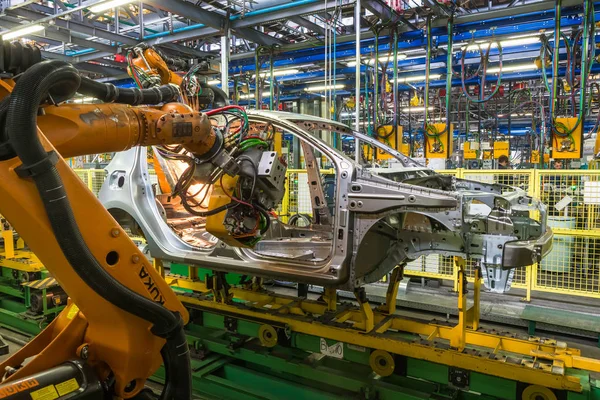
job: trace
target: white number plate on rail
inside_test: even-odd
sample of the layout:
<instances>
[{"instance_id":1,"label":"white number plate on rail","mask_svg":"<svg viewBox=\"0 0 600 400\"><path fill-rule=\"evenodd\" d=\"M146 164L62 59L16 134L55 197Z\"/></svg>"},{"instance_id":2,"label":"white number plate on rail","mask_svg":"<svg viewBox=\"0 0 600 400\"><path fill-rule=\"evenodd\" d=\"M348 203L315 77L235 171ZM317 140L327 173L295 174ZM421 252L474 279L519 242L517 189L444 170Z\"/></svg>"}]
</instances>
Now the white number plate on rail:
<instances>
[{"instance_id":1,"label":"white number plate on rail","mask_svg":"<svg viewBox=\"0 0 600 400\"><path fill-rule=\"evenodd\" d=\"M342 342L338 342L330 346L329 346L324 338L320 338L320 352L325 355L334 358L343 359L344 348L344 344Z\"/></svg>"}]
</instances>

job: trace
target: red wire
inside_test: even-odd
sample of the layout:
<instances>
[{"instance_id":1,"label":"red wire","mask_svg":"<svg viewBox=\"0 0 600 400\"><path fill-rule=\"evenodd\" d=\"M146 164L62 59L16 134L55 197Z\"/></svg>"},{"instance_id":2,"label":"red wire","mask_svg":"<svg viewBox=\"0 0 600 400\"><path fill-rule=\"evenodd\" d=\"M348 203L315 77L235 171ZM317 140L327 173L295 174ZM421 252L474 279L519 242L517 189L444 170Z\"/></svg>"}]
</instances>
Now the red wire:
<instances>
[{"instance_id":1,"label":"red wire","mask_svg":"<svg viewBox=\"0 0 600 400\"><path fill-rule=\"evenodd\" d=\"M254 207L250 204L234 197L229 193L228 193L223 184L223 176L225 175L221 175L220 180L221 187L224 193L232 200L250 207L254 210ZM257 222L255 226L251 232L243 235L233 236L236 238L250 237L254 235L258 229L258 228L260 224L260 215L259 213L255 211L257 219Z\"/></svg>"},{"instance_id":2,"label":"red wire","mask_svg":"<svg viewBox=\"0 0 600 400\"><path fill-rule=\"evenodd\" d=\"M220 180L221 187L224 193L232 200L241 204L247 205L253 209L255 207L248 203L238 199L229 193L228 193L223 184L223 176L225 175L221 175Z\"/></svg>"},{"instance_id":3,"label":"red wire","mask_svg":"<svg viewBox=\"0 0 600 400\"><path fill-rule=\"evenodd\" d=\"M227 106L211 110L207 111L205 114L210 116L218 113L232 109L237 109L242 111L245 112L245 110L243 107L234 105L231 105Z\"/></svg>"}]
</instances>

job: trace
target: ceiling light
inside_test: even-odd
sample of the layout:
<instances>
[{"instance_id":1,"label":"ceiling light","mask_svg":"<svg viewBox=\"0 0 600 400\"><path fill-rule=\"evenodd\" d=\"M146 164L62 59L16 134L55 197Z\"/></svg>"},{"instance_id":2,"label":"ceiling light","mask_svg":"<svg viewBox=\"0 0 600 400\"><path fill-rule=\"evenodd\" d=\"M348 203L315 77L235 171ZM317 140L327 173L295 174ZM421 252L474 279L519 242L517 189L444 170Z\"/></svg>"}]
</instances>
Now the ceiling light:
<instances>
[{"instance_id":1,"label":"ceiling light","mask_svg":"<svg viewBox=\"0 0 600 400\"><path fill-rule=\"evenodd\" d=\"M519 113L511 113L511 117L531 117L532 115L532 113L523 113L525 114ZM498 116L499 118L503 118L507 117L507 114L499 114Z\"/></svg>"},{"instance_id":2,"label":"ceiling light","mask_svg":"<svg viewBox=\"0 0 600 400\"><path fill-rule=\"evenodd\" d=\"M12 31L8 31L8 32L2 34L2 40L9 40L43 30L44 30L44 26L43 26L39 24L36 24Z\"/></svg>"},{"instance_id":3,"label":"ceiling light","mask_svg":"<svg viewBox=\"0 0 600 400\"><path fill-rule=\"evenodd\" d=\"M300 71L297 69L281 69L279 70L274 70L273 72L273 76L275 77L280 76L297 74ZM266 78L271 76L269 72L261 72L260 75L261 78ZM254 79L256 78L256 74L255 74L251 77Z\"/></svg>"},{"instance_id":4,"label":"ceiling light","mask_svg":"<svg viewBox=\"0 0 600 400\"><path fill-rule=\"evenodd\" d=\"M423 112L425 111L425 107L412 107L410 108L404 108L403 107L402 112ZM435 107L432 106L428 107L428 110L434 110L434 108Z\"/></svg>"},{"instance_id":5,"label":"ceiling light","mask_svg":"<svg viewBox=\"0 0 600 400\"><path fill-rule=\"evenodd\" d=\"M243 94L239 95L239 99L255 99L256 95L253 93L249 94ZM267 91L262 93L262 97L265 98L265 97L269 97L270 95L269 91Z\"/></svg>"},{"instance_id":6,"label":"ceiling light","mask_svg":"<svg viewBox=\"0 0 600 400\"><path fill-rule=\"evenodd\" d=\"M307 91L320 91L336 89L342 89L346 86L343 84L337 84L335 85L326 85L314 86L308 87L303 90Z\"/></svg>"},{"instance_id":7,"label":"ceiling light","mask_svg":"<svg viewBox=\"0 0 600 400\"><path fill-rule=\"evenodd\" d=\"M540 42L540 36L531 36L529 37L524 37L512 39L505 40L501 40L500 42L503 48L505 47L535 44ZM491 43L487 41L478 41L474 44L469 44L466 50L472 50L487 49L488 45L490 45L490 48L496 48L498 43L497 41ZM467 44L462 44L462 49Z\"/></svg>"},{"instance_id":8,"label":"ceiling light","mask_svg":"<svg viewBox=\"0 0 600 400\"><path fill-rule=\"evenodd\" d=\"M417 82L425 81L425 75L420 75L418 76L399 77L398 79L398 83ZM428 79L433 80L438 79L442 76L439 74L430 74ZM391 78L391 82L394 82L393 78L392 80Z\"/></svg>"},{"instance_id":9,"label":"ceiling light","mask_svg":"<svg viewBox=\"0 0 600 400\"><path fill-rule=\"evenodd\" d=\"M391 54L388 58L388 56L378 57L379 62L388 63L393 62L393 57ZM373 65L375 58L370 58L372 59L368 59L362 60L362 63L365 64L369 65ZM397 57L398 57L398 60L403 60L409 57L405 54L400 53ZM346 63L348 67L352 67L356 66L356 61L350 61Z\"/></svg>"},{"instance_id":10,"label":"ceiling light","mask_svg":"<svg viewBox=\"0 0 600 400\"><path fill-rule=\"evenodd\" d=\"M442 118L434 118L436 119L432 122L435 123L437 122L435 121L446 121L446 118L444 117L440 117ZM424 122L424 121L422 118L417 121L419 122Z\"/></svg>"},{"instance_id":11,"label":"ceiling light","mask_svg":"<svg viewBox=\"0 0 600 400\"><path fill-rule=\"evenodd\" d=\"M113 8L125 5L129 3L133 2L133 0L110 0L112 1L108 1L94 5L90 7L90 11L93 13L98 13Z\"/></svg>"},{"instance_id":12,"label":"ceiling light","mask_svg":"<svg viewBox=\"0 0 600 400\"><path fill-rule=\"evenodd\" d=\"M509 65L507 66L503 65L502 70L503 73L508 72L526 71L531 70L537 70L537 66L533 63L529 64ZM498 67L494 67L487 70L488 73L498 73L500 72L500 68Z\"/></svg>"}]
</instances>

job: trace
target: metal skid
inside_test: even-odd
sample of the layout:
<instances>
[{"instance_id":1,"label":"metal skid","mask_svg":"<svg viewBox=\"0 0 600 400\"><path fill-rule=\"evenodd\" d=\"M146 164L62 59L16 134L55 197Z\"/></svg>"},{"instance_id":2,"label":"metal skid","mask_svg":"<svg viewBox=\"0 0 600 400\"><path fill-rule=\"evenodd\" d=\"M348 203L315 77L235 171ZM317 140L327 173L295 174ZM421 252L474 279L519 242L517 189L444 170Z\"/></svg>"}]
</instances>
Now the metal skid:
<instances>
[{"instance_id":1,"label":"metal skid","mask_svg":"<svg viewBox=\"0 0 600 400\"><path fill-rule=\"evenodd\" d=\"M350 350L364 350L363 363L370 365L372 371L383 378L397 373L396 365L406 359L418 360L448 367L451 372L448 382L452 386L467 389L469 377L499 378L519 383L520 387L542 387L546 390L582 395L585 399L589 390L589 372L600 372L600 361L583 357L578 349L567 347L566 343L537 337L520 337L514 334L483 329L479 323L479 298L482 278L481 271L476 270L473 303L469 308L467 298L467 283L464 268L459 268L458 306L459 314L458 323L440 322L424 322L396 315L396 297L404 266L398 266L393 271L389 280L385 303L373 308L360 288L355 291L356 303L338 302L335 289L326 289L318 300L279 294L267 290L256 280L231 288L221 275L197 277L194 267L190 267L188 276L166 275L167 282L179 293L179 297L195 316L190 327L191 334L200 327L223 330L238 338L230 345L228 356L235 358L246 351L246 346L257 341L264 347L299 347L300 337L309 337L321 344L311 351L335 358L356 361ZM482 394L496 398L495 387L489 387L488 392L479 390ZM205 338L198 335L191 341L202 347ZM467 386L461 387L461 380Z\"/></svg>"}]
</instances>

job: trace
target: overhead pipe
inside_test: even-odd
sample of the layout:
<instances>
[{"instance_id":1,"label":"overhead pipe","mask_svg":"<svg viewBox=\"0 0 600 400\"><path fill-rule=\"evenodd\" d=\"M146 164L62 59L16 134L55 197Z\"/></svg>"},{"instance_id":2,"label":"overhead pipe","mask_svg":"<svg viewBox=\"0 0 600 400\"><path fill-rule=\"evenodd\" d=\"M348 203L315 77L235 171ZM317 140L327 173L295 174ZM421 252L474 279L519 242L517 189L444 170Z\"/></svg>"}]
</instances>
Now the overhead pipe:
<instances>
[{"instance_id":1,"label":"overhead pipe","mask_svg":"<svg viewBox=\"0 0 600 400\"><path fill-rule=\"evenodd\" d=\"M240 19L267 14L268 13L280 11L300 6L314 4L323 2L320 0L299 0L297 1L293 1L288 3L275 5L276 6L267 7L252 11L241 14L235 15L230 17L230 21L234 21ZM358 0L357 7L360 3Z\"/></svg>"}]
</instances>

